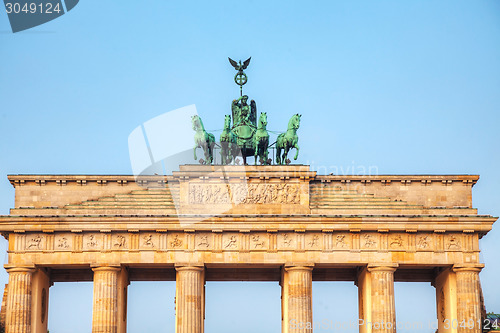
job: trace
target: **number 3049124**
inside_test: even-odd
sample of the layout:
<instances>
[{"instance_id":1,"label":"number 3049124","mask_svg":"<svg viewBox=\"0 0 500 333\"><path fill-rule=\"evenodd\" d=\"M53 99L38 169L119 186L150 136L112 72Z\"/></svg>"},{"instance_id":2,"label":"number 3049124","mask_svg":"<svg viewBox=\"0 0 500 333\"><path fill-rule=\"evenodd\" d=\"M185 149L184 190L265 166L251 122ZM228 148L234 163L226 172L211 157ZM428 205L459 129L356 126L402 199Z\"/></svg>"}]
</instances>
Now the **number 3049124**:
<instances>
[{"instance_id":1,"label":"number 3049124","mask_svg":"<svg viewBox=\"0 0 500 333\"><path fill-rule=\"evenodd\" d=\"M28 14L47 14L60 13L62 10L59 3L55 4L49 3L26 3L22 4L13 2L15 3L5 3L6 11L8 15L12 13L17 14L23 13Z\"/></svg>"}]
</instances>

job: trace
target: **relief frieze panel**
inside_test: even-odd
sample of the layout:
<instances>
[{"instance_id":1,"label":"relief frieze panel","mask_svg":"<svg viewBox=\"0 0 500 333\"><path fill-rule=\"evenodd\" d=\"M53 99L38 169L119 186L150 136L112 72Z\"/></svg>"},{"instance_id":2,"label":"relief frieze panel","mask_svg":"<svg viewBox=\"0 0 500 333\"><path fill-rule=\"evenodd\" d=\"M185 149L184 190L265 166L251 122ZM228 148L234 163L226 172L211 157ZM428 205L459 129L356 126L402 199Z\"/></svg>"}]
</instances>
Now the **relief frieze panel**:
<instances>
[{"instance_id":1,"label":"relief frieze panel","mask_svg":"<svg viewBox=\"0 0 500 333\"><path fill-rule=\"evenodd\" d=\"M350 240L349 234L341 233L337 233L333 234L333 248L336 249L351 249L352 245L351 238Z\"/></svg>"},{"instance_id":2,"label":"relief frieze panel","mask_svg":"<svg viewBox=\"0 0 500 333\"><path fill-rule=\"evenodd\" d=\"M444 250L447 251L461 251L462 249L463 244L462 239L462 235L460 234L448 234L444 236Z\"/></svg>"},{"instance_id":3,"label":"relief frieze panel","mask_svg":"<svg viewBox=\"0 0 500 333\"><path fill-rule=\"evenodd\" d=\"M362 233L360 239L361 249L368 250L374 250L378 249L379 239L379 235L375 233Z\"/></svg>"},{"instance_id":4,"label":"relief frieze panel","mask_svg":"<svg viewBox=\"0 0 500 333\"><path fill-rule=\"evenodd\" d=\"M128 234L122 233L118 233L120 234L114 234L112 237L112 248L115 250L125 250L129 248L129 245Z\"/></svg>"},{"instance_id":5,"label":"relief frieze panel","mask_svg":"<svg viewBox=\"0 0 500 333\"><path fill-rule=\"evenodd\" d=\"M234 184L189 184L189 203L192 204L282 204L300 204L300 189L299 184L287 184L283 183L269 184L253 184L249 183L241 184L240 183Z\"/></svg>"},{"instance_id":6,"label":"relief frieze panel","mask_svg":"<svg viewBox=\"0 0 500 333\"><path fill-rule=\"evenodd\" d=\"M139 249L142 250L158 250L159 248L159 234L154 232L144 232L139 234Z\"/></svg>"},{"instance_id":7,"label":"relief frieze panel","mask_svg":"<svg viewBox=\"0 0 500 333\"><path fill-rule=\"evenodd\" d=\"M204 250L213 250L213 237L212 233L197 233L195 237L195 249L203 251Z\"/></svg>"},{"instance_id":8,"label":"relief frieze panel","mask_svg":"<svg viewBox=\"0 0 500 333\"><path fill-rule=\"evenodd\" d=\"M289 233L278 233L277 240L278 238L278 250L283 250L288 251L292 250L296 248L296 234L291 232Z\"/></svg>"},{"instance_id":9,"label":"relief frieze panel","mask_svg":"<svg viewBox=\"0 0 500 333\"><path fill-rule=\"evenodd\" d=\"M408 248L408 235L404 234L398 234L400 233L396 234L390 234L388 240L388 249L390 250L394 250L403 251Z\"/></svg>"},{"instance_id":10,"label":"relief frieze panel","mask_svg":"<svg viewBox=\"0 0 500 333\"><path fill-rule=\"evenodd\" d=\"M231 232L229 233L223 233L222 236L222 250L225 251L238 251L241 247L239 236L239 235L240 234ZM253 244L250 246L252 250L253 248Z\"/></svg>"},{"instance_id":11,"label":"relief frieze panel","mask_svg":"<svg viewBox=\"0 0 500 333\"><path fill-rule=\"evenodd\" d=\"M170 250L182 250L187 248L186 234L179 232L170 233L170 231L167 236L167 248Z\"/></svg>"},{"instance_id":12,"label":"relief frieze panel","mask_svg":"<svg viewBox=\"0 0 500 333\"><path fill-rule=\"evenodd\" d=\"M262 233L257 233L255 234L251 234L250 239L250 250L267 250L268 246L268 238L266 234Z\"/></svg>"},{"instance_id":13,"label":"relief frieze panel","mask_svg":"<svg viewBox=\"0 0 500 333\"><path fill-rule=\"evenodd\" d=\"M73 249L73 238L71 234L56 234L55 239L55 246L54 250L57 251L68 251Z\"/></svg>"},{"instance_id":14,"label":"relief frieze panel","mask_svg":"<svg viewBox=\"0 0 500 333\"><path fill-rule=\"evenodd\" d=\"M25 250L30 251L41 251L45 249L45 242L46 236L42 234L30 234L25 236Z\"/></svg>"},{"instance_id":15,"label":"relief frieze panel","mask_svg":"<svg viewBox=\"0 0 500 333\"><path fill-rule=\"evenodd\" d=\"M418 233L416 236L416 251L433 251L434 247L434 235L429 233Z\"/></svg>"},{"instance_id":16,"label":"relief frieze panel","mask_svg":"<svg viewBox=\"0 0 500 333\"><path fill-rule=\"evenodd\" d=\"M66 251L70 252L89 251L145 251L149 250L158 251L238 251L242 252L257 251L292 251L296 252L311 251L353 251L438 252L474 252L474 236L462 233L420 232L411 233L399 232L363 232L359 233L339 232L330 230L320 231L275 231L267 232L263 231L255 232L249 231L211 232L207 231L197 232L168 231L119 232L41 233L24 233L16 234L14 252L51 252ZM359 241L359 248L354 244Z\"/></svg>"},{"instance_id":17,"label":"relief frieze panel","mask_svg":"<svg viewBox=\"0 0 500 333\"><path fill-rule=\"evenodd\" d=\"M103 235L100 233L95 232L97 233L87 233L83 235L83 250L86 251L101 250L103 247Z\"/></svg>"},{"instance_id":18,"label":"relief frieze panel","mask_svg":"<svg viewBox=\"0 0 500 333\"><path fill-rule=\"evenodd\" d=\"M320 233L307 233L305 236L305 248L309 250L321 250L323 247L322 234Z\"/></svg>"}]
</instances>

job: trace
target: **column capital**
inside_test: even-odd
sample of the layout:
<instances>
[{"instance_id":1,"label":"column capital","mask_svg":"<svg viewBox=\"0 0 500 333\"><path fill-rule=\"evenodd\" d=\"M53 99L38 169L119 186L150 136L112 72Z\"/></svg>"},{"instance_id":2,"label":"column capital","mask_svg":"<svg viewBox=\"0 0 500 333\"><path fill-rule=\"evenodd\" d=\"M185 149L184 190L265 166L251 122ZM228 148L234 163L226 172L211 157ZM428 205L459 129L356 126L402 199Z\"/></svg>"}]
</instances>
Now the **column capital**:
<instances>
[{"instance_id":1,"label":"column capital","mask_svg":"<svg viewBox=\"0 0 500 333\"><path fill-rule=\"evenodd\" d=\"M399 264L395 263L371 263L367 265L367 270L370 272L378 272L382 271L389 272L395 272L396 270L399 266Z\"/></svg>"},{"instance_id":2,"label":"column capital","mask_svg":"<svg viewBox=\"0 0 500 333\"><path fill-rule=\"evenodd\" d=\"M30 273L34 273L36 270L34 266L18 266L4 265L5 270L9 273L23 272Z\"/></svg>"},{"instance_id":3,"label":"column capital","mask_svg":"<svg viewBox=\"0 0 500 333\"><path fill-rule=\"evenodd\" d=\"M309 272L313 270L313 267L311 266L286 266L285 265L284 270L288 272L295 271L307 271Z\"/></svg>"},{"instance_id":4,"label":"column capital","mask_svg":"<svg viewBox=\"0 0 500 333\"><path fill-rule=\"evenodd\" d=\"M189 264L184 265L180 265L176 264L175 267L176 271L200 271L200 272L204 271L205 267L202 265L187 265Z\"/></svg>"},{"instance_id":5,"label":"column capital","mask_svg":"<svg viewBox=\"0 0 500 333\"><path fill-rule=\"evenodd\" d=\"M103 266L97 265L92 265L91 268L94 272L109 271L113 271L117 272L121 271L121 266L111 265L101 265Z\"/></svg>"},{"instance_id":6,"label":"column capital","mask_svg":"<svg viewBox=\"0 0 500 333\"><path fill-rule=\"evenodd\" d=\"M478 273L486 266L483 264L455 264L457 265L453 265L452 269L454 273L463 272L478 272Z\"/></svg>"}]
</instances>

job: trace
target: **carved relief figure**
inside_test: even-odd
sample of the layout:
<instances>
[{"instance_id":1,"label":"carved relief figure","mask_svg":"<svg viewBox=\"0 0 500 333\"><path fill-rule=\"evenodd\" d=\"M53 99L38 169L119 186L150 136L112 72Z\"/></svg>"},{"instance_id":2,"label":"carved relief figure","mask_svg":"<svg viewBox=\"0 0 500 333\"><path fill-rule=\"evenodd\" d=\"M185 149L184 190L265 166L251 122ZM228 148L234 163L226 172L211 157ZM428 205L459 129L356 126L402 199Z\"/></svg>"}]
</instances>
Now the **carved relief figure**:
<instances>
[{"instance_id":1,"label":"carved relief figure","mask_svg":"<svg viewBox=\"0 0 500 333\"><path fill-rule=\"evenodd\" d=\"M152 240L152 235L150 234L143 236L144 242L144 246L154 247L154 244Z\"/></svg>"},{"instance_id":2,"label":"carved relief figure","mask_svg":"<svg viewBox=\"0 0 500 333\"><path fill-rule=\"evenodd\" d=\"M401 235L398 235L392 239L390 243L390 246L393 247L403 247L404 243L403 238L402 239Z\"/></svg>"},{"instance_id":3,"label":"carved relief figure","mask_svg":"<svg viewBox=\"0 0 500 333\"><path fill-rule=\"evenodd\" d=\"M183 240L179 239L178 235L175 235L174 240L170 243L173 248L177 248L181 246L182 246L182 241Z\"/></svg>"},{"instance_id":4,"label":"carved relief figure","mask_svg":"<svg viewBox=\"0 0 500 333\"><path fill-rule=\"evenodd\" d=\"M377 241L373 240L373 236L368 234L366 234L363 236L365 240L364 246L369 248L374 247L375 247Z\"/></svg>"},{"instance_id":5,"label":"carved relief figure","mask_svg":"<svg viewBox=\"0 0 500 333\"><path fill-rule=\"evenodd\" d=\"M291 246L292 240L293 239L289 238L289 235L287 234L283 234L283 242L284 246L289 247Z\"/></svg>"},{"instance_id":6,"label":"carved relief figure","mask_svg":"<svg viewBox=\"0 0 500 333\"><path fill-rule=\"evenodd\" d=\"M58 243L57 247L60 248L65 249L69 248L69 246L67 242L67 238L65 237L58 239Z\"/></svg>"},{"instance_id":7,"label":"carved relief figure","mask_svg":"<svg viewBox=\"0 0 500 333\"><path fill-rule=\"evenodd\" d=\"M260 240L260 236L258 235L254 235L252 236L252 240L254 243L254 248L260 247L263 248L265 243L263 242L265 241L258 241Z\"/></svg>"},{"instance_id":8,"label":"carved relief figure","mask_svg":"<svg viewBox=\"0 0 500 333\"><path fill-rule=\"evenodd\" d=\"M337 235L336 238L336 247L341 247L343 248L347 246L346 242L345 241L345 235Z\"/></svg>"},{"instance_id":9,"label":"carved relief figure","mask_svg":"<svg viewBox=\"0 0 500 333\"><path fill-rule=\"evenodd\" d=\"M460 243L456 237L457 236L451 235L447 245L448 250L449 249L460 249Z\"/></svg>"},{"instance_id":10,"label":"carved relief figure","mask_svg":"<svg viewBox=\"0 0 500 333\"><path fill-rule=\"evenodd\" d=\"M318 246L319 244L319 237L318 235L314 235L310 242L308 243L310 247Z\"/></svg>"},{"instance_id":11,"label":"carved relief figure","mask_svg":"<svg viewBox=\"0 0 500 333\"><path fill-rule=\"evenodd\" d=\"M231 236L229 240L225 246L225 248L232 248L234 247L235 249L237 240L236 236Z\"/></svg>"},{"instance_id":12,"label":"carved relief figure","mask_svg":"<svg viewBox=\"0 0 500 333\"><path fill-rule=\"evenodd\" d=\"M116 240L114 244L114 246L121 248L125 246L125 244L126 238L122 235L118 235L116 238Z\"/></svg>"},{"instance_id":13,"label":"carved relief figure","mask_svg":"<svg viewBox=\"0 0 500 333\"><path fill-rule=\"evenodd\" d=\"M91 248L93 248L97 246L97 240L96 240L94 235L90 235L88 239L87 246Z\"/></svg>"},{"instance_id":14,"label":"carved relief figure","mask_svg":"<svg viewBox=\"0 0 500 333\"><path fill-rule=\"evenodd\" d=\"M429 243L428 238L430 236L420 236L418 241L417 243L417 247L421 249L425 249L429 247Z\"/></svg>"},{"instance_id":15,"label":"carved relief figure","mask_svg":"<svg viewBox=\"0 0 500 333\"><path fill-rule=\"evenodd\" d=\"M26 247L29 249L34 249L41 250L41 243L42 239L39 234L29 240L29 245Z\"/></svg>"},{"instance_id":16,"label":"carved relief figure","mask_svg":"<svg viewBox=\"0 0 500 333\"><path fill-rule=\"evenodd\" d=\"M208 240L208 236L204 235L200 237L200 243L199 241L198 246L202 246L208 248L209 246Z\"/></svg>"}]
</instances>

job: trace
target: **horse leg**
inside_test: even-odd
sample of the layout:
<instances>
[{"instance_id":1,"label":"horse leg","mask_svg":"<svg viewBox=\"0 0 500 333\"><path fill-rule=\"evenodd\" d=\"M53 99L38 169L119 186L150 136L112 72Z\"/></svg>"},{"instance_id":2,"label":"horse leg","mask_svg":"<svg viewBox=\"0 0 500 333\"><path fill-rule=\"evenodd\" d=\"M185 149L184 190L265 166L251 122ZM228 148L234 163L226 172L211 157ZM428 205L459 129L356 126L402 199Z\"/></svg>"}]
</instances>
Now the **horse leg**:
<instances>
[{"instance_id":1,"label":"horse leg","mask_svg":"<svg viewBox=\"0 0 500 333\"><path fill-rule=\"evenodd\" d=\"M228 159L229 153L228 154L229 148L228 150L229 143L225 142L221 142L221 164L225 165L226 164Z\"/></svg>"},{"instance_id":2,"label":"horse leg","mask_svg":"<svg viewBox=\"0 0 500 333\"><path fill-rule=\"evenodd\" d=\"M283 164L284 164L288 163L286 161L288 156L287 156L290 149L290 148L287 144L284 148L283 157L282 155Z\"/></svg>"},{"instance_id":3,"label":"horse leg","mask_svg":"<svg viewBox=\"0 0 500 333\"><path fill-rule=\"evenodd\" d=\"M279 165L281 164L281 158L280 156L281 152L281 148L278 146L276 146L276 164Z\"/></svg>"},{"instance_id":4,"label":"horse leg","mask_svg":"<svg viewBox=\"0 0 500 333\"><path fill-rule=\"evenodd\" d=\"M193 149L194 155L194 160L197 160L196 150L198 146L197 147L196 143Z\"/></svg>"},{"instance_id":5,"label":"horse leg","mask_svg":"<svg viewBox=\"0 0 500 333\"><path fill-rule=\"evenodd\" d=\"M254 150L254 165L257 165L257 161L259 154L259 146L258 141L255 145Z\"/></svg>"},{"instance_id":6,"label":"horse leg","mask_svg":"<svg viewBox=\"0 0 500 333\"><path fill-rule=\"evenodd\" d=\"M208 160L208 147L206 142L201 145L201 146L203 150L204 154L204 164L207 164Z\"/></svg>"},{"instance_id":7,"label":"horse leg","mask_svg":"<svg viewBox=\"0 0 500 333\"><path fill-rule=\"evenodd\" d=\"M294 159L295 160L297 160L299 152L299 147L297 143L294 147L296 148L296 153Z\"/></svg>"},{"instance_id":8,"label":"horse leg","mask_svg":"<svg viewBox=\"0 0 500 333\"><path fill-rule=\"evenodd\" d=\"M209 159L209 164L212 164L213 162L213 151L214 145L213 141L209 141L208 145Z\"/></svg>"}]
</instances>

